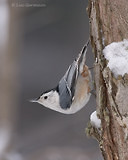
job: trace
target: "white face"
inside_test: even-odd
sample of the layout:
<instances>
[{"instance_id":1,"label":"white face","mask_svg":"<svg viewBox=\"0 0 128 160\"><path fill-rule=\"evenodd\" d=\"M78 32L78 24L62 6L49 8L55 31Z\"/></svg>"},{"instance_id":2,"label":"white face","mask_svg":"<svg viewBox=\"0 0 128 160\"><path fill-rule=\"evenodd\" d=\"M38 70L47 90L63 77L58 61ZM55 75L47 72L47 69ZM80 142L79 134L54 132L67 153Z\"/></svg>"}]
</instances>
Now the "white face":
<instances>
[{"instance_id":1,"label":"white face","mask_svg":"<svg viewBox=\"0 0 128 160\"><path fill-rule=\"evenodd\" d=\"M59 97L57 92L55 91L51 91L47 93L45 93L41 96L40 97L37 102L45 106L46 107L54 110L54 108L59 106Z\"/></svg>"}]
</instances>

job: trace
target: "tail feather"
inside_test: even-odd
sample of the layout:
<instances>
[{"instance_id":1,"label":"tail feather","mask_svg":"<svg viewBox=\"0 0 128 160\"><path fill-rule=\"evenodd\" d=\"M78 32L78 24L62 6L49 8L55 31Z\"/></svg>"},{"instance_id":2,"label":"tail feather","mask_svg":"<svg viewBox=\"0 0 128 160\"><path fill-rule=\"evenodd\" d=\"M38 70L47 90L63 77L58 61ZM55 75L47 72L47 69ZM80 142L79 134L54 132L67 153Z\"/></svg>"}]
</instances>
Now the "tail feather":
<instances>
[{"instance_id":1,"label":"tail feather","mask_svg":"<svg viewBox=\"0 0 128 160\"><path fill-rule=\"evenodd\" d=\"M85 53L87 51L85 51L87 48L89 44L90 40L89 38L88 40L82 49L81 54L81 55Z\"/></svg>"},{"instance_id":2,"label":"tail feather","mask_svg":"<svg viewBox=\"0 0 128 160\"><path fill-rule=\"evenodd\" d=\"M82 49L77 59L78 64L81 65L81 64L84 65L86 60L86 55L89 43L90 39L88 39L88 40Z\"/></svg>"}]
</instances>

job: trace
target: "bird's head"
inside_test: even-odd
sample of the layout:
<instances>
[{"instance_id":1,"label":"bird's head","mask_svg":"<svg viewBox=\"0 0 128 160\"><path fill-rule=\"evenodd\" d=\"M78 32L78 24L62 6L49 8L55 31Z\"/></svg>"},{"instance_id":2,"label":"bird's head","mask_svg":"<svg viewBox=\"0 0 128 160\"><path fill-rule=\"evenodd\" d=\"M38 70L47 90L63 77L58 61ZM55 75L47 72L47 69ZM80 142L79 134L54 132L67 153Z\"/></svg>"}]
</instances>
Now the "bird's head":
<instances>
[{"instance_id":1,"label":"bird's head","mask_svg":"<svg viewBox=\"0 0 128 160\"><path fill-rule=\"evenodd\" d=\"M30 101L32 102L36 102L44 106L53 110L55 110L53 109L59 106L59 96L57 91L55 90L49 90L51 91L47 91L41 94L37 99L33 100Z\"/></svg>"}]
</instances>

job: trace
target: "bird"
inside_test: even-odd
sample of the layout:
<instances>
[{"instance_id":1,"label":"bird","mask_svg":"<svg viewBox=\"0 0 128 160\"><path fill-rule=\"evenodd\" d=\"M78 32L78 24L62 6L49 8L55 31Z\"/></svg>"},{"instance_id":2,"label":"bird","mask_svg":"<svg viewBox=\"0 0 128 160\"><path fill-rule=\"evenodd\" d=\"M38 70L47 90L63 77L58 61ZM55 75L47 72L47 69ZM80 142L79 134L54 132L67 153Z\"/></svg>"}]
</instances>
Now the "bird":
<instances>
[{"instance_id":1,"label":"bird","mask_svg":"<svg viewBox=\"0 0 128 160\"><path fill-rule=\"evenodd\" d=\"M31 100L31 102L36 102L48 108L61 113L66 114L73 114L77 112L83 108L88 102L90 98L91 94L92 86L92 78L91 73L88 67L85 63L86 59L86 54L88 49L89 41L89 39L81 51L78 55L78 56L68 68L68 69L64 75L59 82L57 86L52 89L46 91L41 94L38 98Z\"/></svg>"}]
</instances>

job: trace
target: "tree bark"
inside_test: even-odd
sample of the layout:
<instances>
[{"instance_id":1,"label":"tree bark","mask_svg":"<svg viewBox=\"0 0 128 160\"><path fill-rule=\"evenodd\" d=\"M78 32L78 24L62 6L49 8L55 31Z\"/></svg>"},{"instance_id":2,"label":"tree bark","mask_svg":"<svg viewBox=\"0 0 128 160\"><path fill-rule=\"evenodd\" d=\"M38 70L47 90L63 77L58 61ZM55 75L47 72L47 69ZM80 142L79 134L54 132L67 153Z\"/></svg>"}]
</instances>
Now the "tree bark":
<instances>
[{"instance_id":1,"label":"tree bark","mask_svg":"<svg viewBox=\"0 0 128 160\"><path fill-rule=\"evenodd\" d=\"M99 141L100 148L103 156L105 160L128 160L128 76L126 73L124 77L118 76L118 78L115 78L107 66L107 62L104 57L102 51L105 46L113 42L121 41L124 39L128 39L128 0L89 0L88 13L90 21L90 36L92 48L95 55L95 81L96 93L97 113L101 120L101 131L97 131L93 128L93 132L89 132Z\"/></svg>"}]
</instances>

